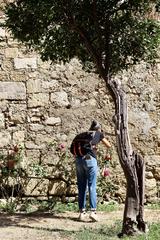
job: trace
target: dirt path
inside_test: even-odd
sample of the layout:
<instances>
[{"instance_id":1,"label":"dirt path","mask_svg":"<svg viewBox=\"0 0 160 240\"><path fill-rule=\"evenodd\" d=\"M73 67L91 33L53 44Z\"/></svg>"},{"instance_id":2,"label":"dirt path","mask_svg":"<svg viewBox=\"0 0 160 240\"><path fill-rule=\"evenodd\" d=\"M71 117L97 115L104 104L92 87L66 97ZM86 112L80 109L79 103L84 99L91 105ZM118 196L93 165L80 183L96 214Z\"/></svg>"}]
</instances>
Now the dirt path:
<instances>
[{"instance_id":1,"label":"dirt path","mask_svg":"<svg viewBox=\"0 0 160 240\"><path fill-rule=\"evenodd\" d=\"M108 225L113 223L118 220L122 220L123 215L123 211L115 211L117 212L106 213L102 212L98 212L99 219L99 223L93 223L88 219L84 222L78 222L77 219L78 214L74 212L69 212L53 214L46 213L28 214L18 214L12 215L4 214L0 214L0 228L1 226L0 235L0 240L21 240L25 239L36 240L72 240L71 236L62 237L61 233L68 233L77 231L83 227L90 228L90 227L95 228L99 227L102 225L106 224ZM149 223L156 222L160 222L160 210L151 210L145 209L145 220Z\"/></svg>"}]
</instances>

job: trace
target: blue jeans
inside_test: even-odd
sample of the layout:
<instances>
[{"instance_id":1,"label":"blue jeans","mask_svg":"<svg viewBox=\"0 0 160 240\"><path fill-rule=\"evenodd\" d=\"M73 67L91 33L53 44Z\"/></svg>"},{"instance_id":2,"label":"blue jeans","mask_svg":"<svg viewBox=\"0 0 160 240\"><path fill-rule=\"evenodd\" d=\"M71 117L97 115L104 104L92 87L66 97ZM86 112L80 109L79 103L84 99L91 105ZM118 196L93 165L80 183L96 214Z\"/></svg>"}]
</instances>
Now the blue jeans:
<instances>
[{"instance_id":1,"label":"blue jeans","mask_svg":"<svg viewBox=\"0 0 160 240\"><path fill-rule=\"evenodd\" d=\"M87 159L87 160L83 157L77 157L76 160L76 170L77 176L78 194L78 202L80 211L85 209L86 207L86 199L87 187L88 185L89 197L89 201L91 210L95 210L97 205L97 195L96 190L97 172L98 168L97 165L97 161L94 157L90 156L90 159Z\"/></svg>"}]
</instances>

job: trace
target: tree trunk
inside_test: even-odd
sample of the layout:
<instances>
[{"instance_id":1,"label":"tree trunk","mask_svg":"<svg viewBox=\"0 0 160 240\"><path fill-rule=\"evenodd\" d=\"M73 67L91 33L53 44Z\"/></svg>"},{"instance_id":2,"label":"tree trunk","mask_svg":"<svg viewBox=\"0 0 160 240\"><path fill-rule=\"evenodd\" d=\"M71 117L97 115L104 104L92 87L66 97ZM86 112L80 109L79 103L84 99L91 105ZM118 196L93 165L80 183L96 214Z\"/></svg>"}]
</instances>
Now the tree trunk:
<instances>
[{"instance_id":1,"label":"tree trunk","mask_svg":"<svg viewBox=\"0 0 160 240\"><path fill-rule=\"evenodd\" d=\"M142 157L133 151L131 146L130 141L128 130L128 116L127 103L126 96L119 81L115 80L109 80L107 83L110 87L113 92L112 97L114 93L115 107L116 110L115 115L115 127L117 139L117 144L119 159L126 178L126 196L124 212L122 232L119 234L119 238L125 234L128 235L134 235L138 230L145 232L146 230L146 225L143 219L144 211L144 194L145 170L144 161Z\"/></svg>"}]
</instances>

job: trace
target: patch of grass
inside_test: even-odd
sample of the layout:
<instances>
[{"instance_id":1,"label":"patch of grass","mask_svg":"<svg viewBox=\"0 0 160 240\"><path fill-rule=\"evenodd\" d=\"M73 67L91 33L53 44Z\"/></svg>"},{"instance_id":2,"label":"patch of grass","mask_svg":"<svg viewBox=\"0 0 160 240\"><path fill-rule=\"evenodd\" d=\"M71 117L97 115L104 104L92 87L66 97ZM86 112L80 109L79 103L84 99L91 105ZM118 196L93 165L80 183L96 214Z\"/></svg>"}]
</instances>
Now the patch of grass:
<instances>
[{"instance_id":1,"label":"patch of grass","mask_svg":"<svg viewBox=\"0 0 160 240\"><path fill-rule=\"evenodd\" d=\"M149 226L149 231L148 233L137 236L132 237L132 238L132 240L158 240L160 236L160 223L154 223ZM126 237L125 239L124 237L124 240L128 240L131 239L131 238Z\"/></svg>"},{"instance_id":2,"label":"patch of grass","mask_svg":"<svg viewBox=\"0 0 160 240\"><path fill-rule=\"evenodd\" d=\"M20 204L19 205L18 209L21 211L25 211L25 212L29 213L37 211L42 211L57 212L62 213L67 211L76 212L78 211L78 204L77 202L73 202L63 203L54 199L53 199L46 201L40 201L32 199L33 200L27 199ZM103 203L98 203L97 206L97 211L108 212L116 211L120 209L121 206L117 203L114 201L101 204ZM16 212L16 208L13 204L9 203L1 204L0 202L0 210L3 211L11 212L11 209L13 212L13 208ZM89 206L86 208L89 209Z\"/></svg>"},{"instance_id":3,"label":"patch of grass","mask_svg":"<svg viewBox=\"0 0 160 240\"><path fill-rule=\"evenodd\" d=\"M112 226L103 225L99 228L84 228L75 234L75 238L73 239L80 240L117 240L119 239L117 236L118 233L121 232L122 222L120 221L118 221L114 223L116 224L110 225ZM160 235L160 223L153 223L149 228L149 233L131 237L123 237L124 240L158 240Z\"/></svg>"},{"instance_id":4,"label":"patch of grass","mask_svg":"<svg viewBox=\"0 0 160 240\"><path fill-rule=\"evenodd\" d=\"M80 231L75 234L75 239L78 240L111 240L115 240L120 239L117 236L117 232L118 234L121 230L121 225L123 224L119 221L118 220L115 224L107 226L108 225L103 225L98 228L84 228L80 230Z\"/></svg>"},{"instance_id":5,"label":"patch of grass","mask_svg":"<svg viewBox=\"0 0 160 240\"><path fill-rule=\"evenodd\" d=\"M53 211L59 212L74 211L78 211L78 204L76 203L65 203L57 202L54 207Z\"/></svg>"},{"instance_id":6,"label":"patch of grass","mask_svg":"<svg viewBox=\"0 0 160 240\"><path fill-rule=\"evenodd\" d=\"M148 239L154 240L158 240L160 236L160 223L153 223L149 228L150 231L148 235Z\"/></svg>"},{"instance_id":7,"label":"patch of grass","mask_svg":"<svg viewBox=\"0 0 160 240\"><path fill-rule=\"evenodd\" d=\"M148 204L147 203L146 208L156 210L160 210L160 201L159 203L152 204Z\"/></svg>"},{"instance_id":8,"label":"patch of grass","mask_svg":"<svg viewBox=\"0 0 160 240\"><path fill-rule=\"evenodd\" d=\"M11 214L16 212L16 204L13 200L13 202L7 202L2 204L1 202L0 205L0 212L6 212L11 213Z\"/></svg>"},{"instance_id":9,"label":"patch of grass","mask_svg":"<svg viewBox=\"0 0 160 240\"><path fill-rule=\"evenodd\" d=\"M27 201L24 203L23 204L21 207L21 210L23 210L27 213L32 213L36 211L37 211L38 207L38 201L34 200L30 200L32 201Z\"/></svg>"},{"instance_id":10,"label":"patch of grass","mask_svg":"<svg viewBox=\"0 0 160 240\"><path fill-rule=\"evenodd\" d=\"M54 207L53 211L61 212L70 211L78 211L78 204L77 202L73 203L65 203L57 202ZM103 203L98 203L97 207L97 211L101 211L108 212L116 211L120 209L120 205L117 203L113 201L113 202L106 203L102 204Z\"/></svg>"},{"instance_id":11,"label":"patch of grass","mask_svg":"<svg viewBox=\"0 0 160 240\"><path fill-rule=\"evenodd\" d=\"M97 210L100 211L109 212L116 211L120 209L120 205L114 201L110 201L112 202L104 203L99 203L97 207Z\"/></svg>"}]
</instances>

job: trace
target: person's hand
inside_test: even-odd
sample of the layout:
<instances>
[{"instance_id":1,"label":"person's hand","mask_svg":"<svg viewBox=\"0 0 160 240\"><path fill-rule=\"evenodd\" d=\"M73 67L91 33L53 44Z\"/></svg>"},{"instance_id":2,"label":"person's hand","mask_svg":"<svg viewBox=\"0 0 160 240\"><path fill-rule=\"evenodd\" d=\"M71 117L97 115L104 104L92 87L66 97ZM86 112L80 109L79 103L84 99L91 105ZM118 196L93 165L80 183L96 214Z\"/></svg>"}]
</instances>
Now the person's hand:
<instances>
[{"instance_id":1,"label":"person's hand","mask_svg":"<svg viewBox=\"0 0 160 240\"><path fill-rule=\"evenodd\" d=\"M111 145L107 139L105 138L103 138L102 141L107 148L110 148L111 146Z\"/></svg>"}]
</instances>

